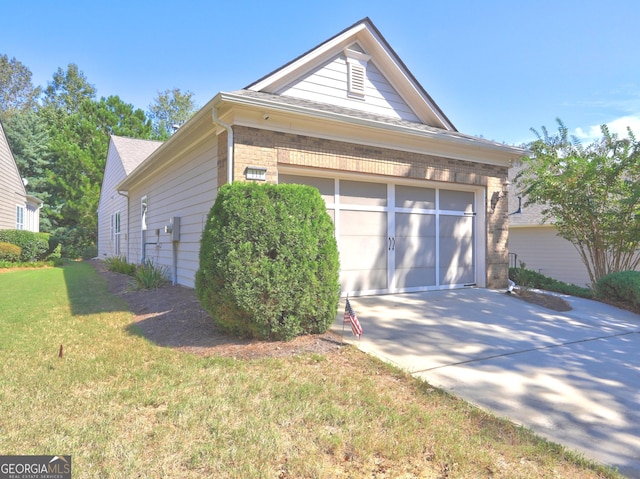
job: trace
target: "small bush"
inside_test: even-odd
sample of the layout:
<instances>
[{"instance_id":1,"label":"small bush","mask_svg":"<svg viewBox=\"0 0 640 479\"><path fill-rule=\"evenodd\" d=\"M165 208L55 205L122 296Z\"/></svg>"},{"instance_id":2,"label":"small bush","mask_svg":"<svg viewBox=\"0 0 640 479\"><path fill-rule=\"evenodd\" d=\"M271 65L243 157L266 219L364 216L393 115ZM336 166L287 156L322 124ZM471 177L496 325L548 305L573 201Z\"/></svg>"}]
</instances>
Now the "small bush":
<instances>
[{"instance_id":1,"label":"small bush","mask_svg":"<svg viewBox=\"0 0 640 479\"><path fill-rule=\"evenodd\" d=\"M635 310L640 310L640 272L636 271L622 271L608 274L600 279L596 286L596 294L599 299L609 302L618 302L623 303Z\"/></svg>"},{"instance_id":2,"label":"small bush","mask_svg":"<svg viewBox=\"0 0 640 479\"><path fill-rule=\"evenodd\" d=\"M338 269L339 265L333 223L318 191L310 186L243 183L233 183L221 187L214 205L209 214L201 242L200 267L196 276L196 292L201 303L222 329L242 336L266 339L288 340L300 334L325 332L335 319L339 297Z\"/></svg>"},{"instance_id":3,"label":"small bush","mask_svg":"<svg viewBox=\"0 0 640 479\"><path fill-rule=\"evenodd\" d=\"M92 228L76 227L61 227L54 230L51 241L55 247L58 243L62 244L61 254L63 258L68 258L72 259L81 258L93 258L97 256L97 249L92 249L96 247L96 230Z\"/></svg>"},{"instance_id":4,"label":"small bush","mask_svg":"<svg viewBox=\"0 0 640 479\"><path fill-rule=\"evenodd\" d=\"M54 261L61 259L61 244L57 244L49 254L47 255L46 260L49 261Z\"/></svg>"},{"instance_id":5,"label":"small bush","mask_svg":"<svg viewBox=\"0 0 640 479\"><path fill-rule=\"evenodd\" d=\"M169 271L166 266L155 266L151 260L147 259L143 265L138 266L135 272L134 277L136 281L136 285L141 289L148 289L160 287L167 283L168 283Z\"/></svg>"},{"instance_id":6,"label":"small bush","mask_svg":"<svg viewBox=\"0 0 640 479\"><path fill-rule=\"evenodd\" d=\"M519 286L525 288L534 288L549 291L557 292L563 294L590 299L594 298L594 292L590 289L563 282L546 276L533 270L527 269L525 264L521 263L520 267L516 268L509 268L509 278Z\"/></svg>"},{"instance_id":7,"label":"small bush","mask_svg":"<svg viewBox=\"0 0 640 479\"><path fill-rule=\"evenodd\" d=\"M125 257L110 257L103 260L108 270L114 272L131 276L134 276L136 272L136 265L134 264L128 263Z\"/></svg>"},{"instance_id":8,"label":"small bush","mask_svg":"<svg viewBox=\"0 0 640 479\"><path fill-rule=\"evenodd\" d=\"M23 230L0 230L0 242L7 242L19 246L21 250L20 262L33 262L45 259L49 246L49 236L45 233L39 233Z\"/></svg>"},{"instance_id":9,"label":"small bush","mask_svg":"<svg viewBox=\"0 0 640 479\"><path fill-rule=\"evenodd\" d=\"M0 242L0 261L4 261L12 263L18 262L20 260L21 252L21 248L17 245L5 242Z\"/></svg>"}]
</instances>

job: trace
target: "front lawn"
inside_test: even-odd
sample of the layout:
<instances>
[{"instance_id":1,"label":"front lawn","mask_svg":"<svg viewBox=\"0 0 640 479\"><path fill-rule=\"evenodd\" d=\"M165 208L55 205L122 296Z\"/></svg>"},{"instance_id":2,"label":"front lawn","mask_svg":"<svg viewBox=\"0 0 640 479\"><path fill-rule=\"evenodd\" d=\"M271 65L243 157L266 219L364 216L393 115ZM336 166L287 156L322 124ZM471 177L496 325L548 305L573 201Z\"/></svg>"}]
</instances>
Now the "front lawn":
<instances>
[{"instance_id":1,"label":"front lawn","mask_svg":"<svg viewBox=\"0 0 640 479\"><path fill-rule=\"evenodd\" d=\"M333 354L247 360L198 356L159 346L130 331L133 317L122 300L109 294L104 279L87 263L71 263L62 268L16 271L0 274L0 454L71 454L74 478L279 478L497 478L614 478L622 476L591 464L524 429L495 418L348 346Z\"/></svg>"}]
</instances>

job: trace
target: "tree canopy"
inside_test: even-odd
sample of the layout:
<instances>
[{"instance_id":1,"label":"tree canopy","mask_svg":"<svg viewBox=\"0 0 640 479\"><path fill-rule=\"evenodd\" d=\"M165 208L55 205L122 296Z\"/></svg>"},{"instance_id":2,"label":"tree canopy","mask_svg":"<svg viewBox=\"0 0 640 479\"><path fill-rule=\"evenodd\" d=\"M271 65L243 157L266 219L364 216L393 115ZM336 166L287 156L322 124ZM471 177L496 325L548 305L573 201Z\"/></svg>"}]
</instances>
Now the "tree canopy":
<instances>
[{"instance_id":1,"label":"tree canopy","mask_svg":"<svg viewBox=\"0 0 640 479\"><path fill-rule=\"evenodd\" d=\"M152 122L155 137L161 140L169 138L174 131L174 125L178 127L182 126L197 110L197 106L193 99L194 94L189 91L182 93L179 88L173 88L175 89L158 92L158 95L150 106L148 115Z\"/></svg>"},{"instance_id":2,"label":"tree canopy","mask_svg":"<svg viewBox=\"0 0 640 479\"><path fill-rule=\"evenodd\" d=\"M0 55L0 115L5 118L16 112L26 111L35 108L38 98L41 93L41 88L33 86L31 78L33 73L23 64L14 58L9 59L8 54Z\"/></svg>"},{"instance_id":3,"label":"tree canopy","mask_svg":"<svg viewBox=\"0 0 640 479\"><path fill-rule=\"evenodd\" d=\"M167 138L172 131L171 125L185 123L196 109L192 92L183 93L177 88L160 93L150 114L125 102L117 94L96 99L97 91L77 64L71 63L64 69L58 67L45 89L33 86L31 70L19 61L0 54L0 117L22 176L28 180L27 191L45 201L41 214L41 229L53 233L61 239L68 255L74 256L86 248L95 246L97 237L97 222L96 213L104 170L110 135L114 135L145 139Z\"/></svg>"},{"instance_id":4,"label":"tree canopy","mask_svg":"<svg viewBox=\"0 0 640 479\"><path fill-rule=\"evenodd\" d=\"M594 286L600 278L612 272L636 269L640 263L640 145L632 131L628 128L628 136L624 138L610 132L606 125L601 126L602 138L584 147L577 138L569 136L567 127L558 119L558 132L552 135L543 126L541 134L534 129L537 139L528 146L532 154L525 161L525 168L516 176L516 181L526 198L525 205L533 203L543 205L544 222L553 222L560 236L571 242L576 248L587 269L591 281Z\"/></svg>"}]
</instances>

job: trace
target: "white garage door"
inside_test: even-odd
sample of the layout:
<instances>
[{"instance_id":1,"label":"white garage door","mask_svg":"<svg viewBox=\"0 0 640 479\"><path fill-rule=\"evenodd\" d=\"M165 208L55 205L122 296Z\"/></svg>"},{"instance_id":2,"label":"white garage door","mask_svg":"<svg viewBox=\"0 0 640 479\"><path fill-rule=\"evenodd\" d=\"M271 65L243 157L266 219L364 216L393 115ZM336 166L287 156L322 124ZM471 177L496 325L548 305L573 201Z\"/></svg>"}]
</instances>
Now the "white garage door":
<instances>
[{"instance_id":1,"label":"white garage door","mask_svg":"<svg viewBox=\"0 0 640 479\"><path fill-rule=\"evenodd\" d=\"M319 189L336 227L341 267L340 278L342 294L359 295L455 288L474 285L476 281L474 192L349 180L280 174L280 183L308 184Z\"/></svg>"}]
</instances>

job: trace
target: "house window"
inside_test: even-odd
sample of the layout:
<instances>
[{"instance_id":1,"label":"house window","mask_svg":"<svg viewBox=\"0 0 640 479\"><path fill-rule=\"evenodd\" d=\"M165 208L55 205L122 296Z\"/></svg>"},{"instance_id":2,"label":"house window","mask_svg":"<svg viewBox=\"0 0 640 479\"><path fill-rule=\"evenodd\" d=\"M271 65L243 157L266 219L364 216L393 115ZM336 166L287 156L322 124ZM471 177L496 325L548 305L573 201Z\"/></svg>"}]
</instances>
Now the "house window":
<instances>
[{"instance_id":1,"label":"house window","mask_svg":"<svg viewBox=\"0 0 640 479\"><path fill-rule=\"evenodd\" d=\"M143 196L141 202L141 229L143 230L147 230L147 223L148 203L147 196Z\"/></svg>"},{"instance_id":2,"label":"house window","mask_svg":"<svg viewBox=\"0 0 640 479\"><path fill-rule=\"evenodd\" d=\"M17 205L16 214L16 229L21 230L25 228L24 220L25 210L23 206Z\"/></svg>"}]
</instances>

